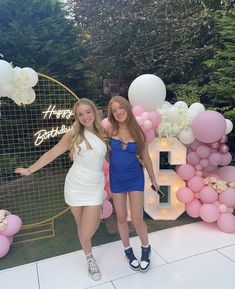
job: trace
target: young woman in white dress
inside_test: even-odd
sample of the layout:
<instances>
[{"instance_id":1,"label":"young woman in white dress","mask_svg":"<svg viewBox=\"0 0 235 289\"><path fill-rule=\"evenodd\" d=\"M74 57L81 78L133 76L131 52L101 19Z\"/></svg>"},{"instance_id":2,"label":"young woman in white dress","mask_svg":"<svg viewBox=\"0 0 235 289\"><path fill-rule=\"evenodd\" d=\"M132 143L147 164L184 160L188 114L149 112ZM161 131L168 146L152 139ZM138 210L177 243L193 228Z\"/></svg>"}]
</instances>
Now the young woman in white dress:
<instances>
[{"instance_id":1,"label":"young woman in white dress","mask_svg":"<svg viewBox=\"0 0 235 289\"><path fill-rule=\"evenodd\" d=\"M101 206L103 201L104 185L103 164L107 149L106 135L102 127L97 110L93 102L88 99L83 98L76 103L73 109L75 120L72 130L65 134L59 142L51 149L42 155L37 161L27 168L18 168L14 171L23 176L29 175L37 171L51 162L64 153L69 150L73 163L66 177L64 191L65 201L70 207L77 225L77 231L80 242L86 256L88 264L88 273L93 280L98 280L102 277L100 271L92 254L92 247L91 240L99 225L100 221Z\"/></svg>"}]
</instances>

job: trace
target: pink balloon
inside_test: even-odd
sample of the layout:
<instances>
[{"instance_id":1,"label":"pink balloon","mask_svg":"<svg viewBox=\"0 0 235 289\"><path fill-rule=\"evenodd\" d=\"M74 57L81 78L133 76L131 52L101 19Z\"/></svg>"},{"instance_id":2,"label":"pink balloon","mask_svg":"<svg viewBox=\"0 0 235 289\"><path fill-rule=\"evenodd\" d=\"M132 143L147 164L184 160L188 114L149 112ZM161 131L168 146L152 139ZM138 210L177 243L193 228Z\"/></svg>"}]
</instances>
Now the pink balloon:
<instances>
[{"instance_id":1,"label":"pink balloon","mask_svg":"<svg viewBox=\"0 0 235 289\"><path fill-rule=\"evenodd\" d=\"M222 204L220 204L219 207L219 211L222 213L226 213L228 211L228 207L226 205Z\"/></svg>"},{"instance_id":2,"label":"pink balloon","mask_svg":"<svg viewBox=\"0 0 235 289\"><path fill-rule=\"evenodd\" d=\"M204 168L208 167L209 163L208 159L201 159L200 162L201 167Z\"/></svg>"},{"instance_id":3,"label":"pink balloon","mask_svg":"<svg viewBox=\"0 0 235 289\"><path fill-rule=\"evenodd\" d=\"M203 203L214 203L218 198L218 194L213 188L209 186L206 186L202 188L200 192L200 198Z\"/></svg>"},{"instance_id":4,"label":"pink balloon","mask_svg":"<svg viewBox=\"0 0 235 289\"><path fill-rule=\"evenodd\" d=\"M5 229L0 233L8 237L15 235L20 229L22 225L22 222L19 216L13 214L9 214L11 215L6 216L7 222Z\"/></svg>"},{"instance_id":5,"label":"pink balloon","mask_svg":"<svg viewBox=\"0 0 235 289\"><path fill-rule=\"evenodd\" d=\"M230 207L235 208L235 189L233 188L227 188L225 191L219 194L219 201L224 204L228 207Z\"/></svg>"},{"instance_id":6,"label":"pink balloon","mask_svg":"<svg viewBox=\"0 0 235 289\"><path fill-rule=\"evenodd\" d=\"M229 152L229 146L225 144L221 144L219 148L219 151L224 154L228 152Z\"/></svg>"},{"instance_id":7,"label":"pink balloon","mask_svg":"<svg viewBox=\"0 0 235 289\"><path fill-rule=\"evenodd\" d=\"M133 111L134 116L141 116L145 111L145 110L142 106L138 105L134 106L132 109L132 113Z\"/></svg>"},{"instance_id":8,"label":"pink balloon","mask_svg":"<svg viewBox=\"0 0 235 289\"><path fill-rule=\"evenodd\" d=\"M228 139L227 135L225 135L220 139L220 143L224 144L225 143L229 140Z\"/></svg>"},{"instance_id":9,"label":"pink balloon","mask_svg":"<svg viewBox=\"0 0 235 289\"><path fill-rule=\"evenodd\" d=\"M161 117L159 113L157 112L149 112L149 120L153 121L152 122L152 126L153 128L157 128L160 123L161 119Z\"/></svg>"},{"instance_id":10,"label":"pink balloon","mask_svg":"<svg viewBox=\"0 0 235 289\"><path fill-rule=\"evenodd\" d=\"M217 225L221 231L228 233L232 233L235 232L235 216L234 216L230 213L221 213L217 221Z\"/></svg>"},{"instance_id":11,"label":"pink balloon","mask_svg":"<svg viewBox=\"0 0 235 289\"><path fill-rule=\"evenodd\" d=\"M222 114L219 113L215 111L209 110L202 112L193 120L192 125L192 130L195 138L200 141L206 143L211 143L215 142L219 140L225 135L226 127L226 123L225 119Z\"/></svg>"},{"instance_id":12,"label":"pink balloon","mask_svg":"<svg viewBox=\"0 0 235 289\"><path fill-rule=\"evenodd\" d=\"M107 218L108 218L112 215L113 209L113 207L110 201L106 200L103 202L103 209L101 217L102 219Z\"/></svg>"},{"instance_id":13,"label":"pink balloon","mask_svg":"<svg viewBox=\"0 0 235 289\"><path fill-rule=\"evenodd\" d=\"M218 167L216 166L209 165L204 169L209 172L210 172L211 175L214 171L216 171Z\"/></svg>"},{"instance_id":14,"label":"pink balloon","mask_svg":"<svg viewBox=\"0 0 235 289\"><path fill-rule=\"evenodd\" d=\"M226 152L228 153L222 154L221 158L222 156L221 165L222 166L227 166L231 163L232 159L232 156L230 152Z\"/></svg>"},{"instance_id":15,"label":"pink balloon","mask_svg":"<svg viewBox=\"0 0 235 289\"><path fill-rule=\"evenodd\" d=\"M184 180L188 180L195 175L195 170L193 166L189 164L184 164L180 166L177 171L178 175Z\"/></svg>"},{"instance_id":16,"label":"pink balloon","mask_svg":"<svg viewBox=\"0 0 235 289\"><path fill-rule=\"evenodd\" d=\"M195 151L193 151L187 154L187 163L191 164L192 165L198 165L200 161L200 159Z\"/></svg>"},{"instance_id":17,"label":"pink balloon","mask_svg":"<svg viewBox=\"0 0 235 289\"><path fill-rule=\"evenodd\" d=\"M211 144L210 143L210 147L214 149L218 149L220 145L220 142L218 141L216 142L215 142Z\"/></svg>"},{"instance_id":18,"label":"pink balloon","mask_svg":"<svg viewBox=\"0 0 235 289\"><path fill-rule=\"evenodd\" d=\"M212 204L202 204L201 208L200 209L200 217L206 222L214 222L218 219L220 214L219 211L218 207Z\"/></svg>"},{"instance_id":19,"label":"pink balloon","mask_svg":"<svg viewBox=\"0 0 235 289\"><path fill-rule=\"evenodd\" d=\"M142 126L144 121L143 120L141 116L135 116L136 120L140 127L141 126Z\"/></svg>"},{"instance_id":20,"label":"pink balloon","mask_svg":"<svg viewBox=\"0 0 235 289\"><path fill-rule=\"evenodd\" d=\"M194 198L194 194L189 188L185 187L181 187L181 188L177 190L176 195L179 201L180 200L182 202L187 203L191 202Z\"/></svg>"},{"instance_id":21,"label":"pink balloon","mask_svg":"<svg viewBox=\"0 0 235 289\"><path fill-rule=\"evenodd\" d=\"M106 198L107 200L111 198L112 196L112 194L110 188L110 184L108 180L106 180L106 183L104 189L105 190L107 195Z\"/></svg>"},{"instance_id":22,"label":"pink balloon","mask_svg":"<svg viewBox=\"0 0 235 289\"><path fill-rule=\"evenodd\" d=\"M154 140L155 136L154 130L150 129L151 130L143 131L145 132L146 140L148 144L152 142Z\"/></svg>"},{"instance_id":23,"label":"pink balloon","mask_svg":"<svg viewBox=\"0 0 235 289\"><path fill-rule=\"evenodd\" d=\"M195 140L190 146L191 149L195 151L197 151L195 150L199 147L198 146L202 145L200 144L202 143L197 140Z\"/></svg>"},{"instance_id":24,"label":"pink balloon","mask_svg":"<svg viewBox=\"0 0 235 289\"><path fill-rule=\"evenodd\" d=\"M101 121L101 122L104 129L108 129L106 128L109 126L109 122L107 117L105 118Z\"/></svg>"},{"instance_id":25,"label":"pink balloon","mask_svg":"<svg viewBox=\"0 0 235 289\"><path fill-rule=\"evenodd\" d=\"M10 242L6 236L0 234L0 258L4 257L8 252L10 248Z\"/></svg>"},{"instance_id":26,"label":"pink balloon","mask_svg":"<svg viewBox=\"0 0 235 289\"><path fill-rule=\"evenodd\" d=\"M200 209L201 205L202 205L200 201L196 199L195 199L189 203L187 203L185 209L186 207L186 211L188 215L194 218L196 218L200 216Z\"/></svg>"},{"instance_id":27,"label":"pink balloon","mask_svg":"<svg viewBox=\"0 0 235 289\"><path fill-rule=\"evenodd\" d=\"M199 176L194 176L190 179L189 179L187 184L190 189L194 192L199 192L205 185L204 178L203 178Z\"/></svg>"},{"instance_id":28,"label":"pink balloon","mask_svg":"<svg viewBox=\"0 0 235 289\"><path fill-rule=\"evenodd\" d=\"M221 154L219 153L214 152L213 154L212 152L208 158L208 162L209 160L210 165L215 166L217 166L221 164L222 158Z\"/></svg>"},{"instance_id":29,"label":"pink balloon","mask_svg":"<svg viewBox=\"0 0 235 289\"><path fill-rule=\"evenodd\" d=\"M210 148L208 146L204 145L200 145L196 150L197 153L199 157L204 159L209 157L209 156L211 152Z\"/></svg>"},{"instance_id":30,"label":"pink balloon","mask_svg":"<svg viewBox=\"0 0 235 289\"><path fill-rule=\"evenodd\" d=\"M105 159L103 166L103 171L106 176L109 172L109 164Z\"/></svg>"},{"instance_id":31,"label":"pink balloon","mask_svg":"<svg viewBox=\"0 0 235 289\"><path fill-rule=\"evenodd\" d=\"M144 120L148 120L149 118L149 113L147 112L143 112L141 116L142 119Z\"/></svg>"},{"instance_id":32,"label":"pink balloon","mask_svg":"<svg viewBox=\"0 0 235 289\"><path fill-rule=\"evenodd\" d=\"M221 179L226 181L227 182L235 182L235 166L224 166L226 167L219 168L216 173L218 174Z\"/></svg>"},{"instance_id":33,"label":"pink balloon","mask_svg":"<svg viewBox=\"0 0 235 289\"><path fill-rule=\"evenodd\" d=\"M203 172L201 170L197 170L196 172L196 176L201 176L202 177L203 176Z\"/></svg>"},{"instance_id":34,"label":"pink balloon","mask_svg":"<svg viewBox=\"0 0 235 289\"><path fill-rule=\"evenodd\" d=\"M195 169L198 170L202 170L202 166L199 164L195 166Z\"/></svg>"},{"instance_id":35,"label":"pink balloon","mask_svg":"<svg viewBox=\"0 0 235 289\"><path fill-rule=\"evenodd\" d=\"M144 128L147 129L147 130L152 128L152 124L151 120L144 120L143 125Z\"/></svg>"}]
</instances>

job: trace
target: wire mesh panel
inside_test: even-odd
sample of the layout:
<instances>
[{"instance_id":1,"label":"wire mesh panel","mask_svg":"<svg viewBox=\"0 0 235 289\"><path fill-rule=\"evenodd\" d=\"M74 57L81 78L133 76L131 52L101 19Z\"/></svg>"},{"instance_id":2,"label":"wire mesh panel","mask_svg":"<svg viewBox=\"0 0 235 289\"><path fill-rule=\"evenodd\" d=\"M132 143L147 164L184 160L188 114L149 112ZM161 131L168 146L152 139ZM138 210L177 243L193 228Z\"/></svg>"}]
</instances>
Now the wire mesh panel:
<instances>
[{"instance_id":1,"label":"wire mesh panel","mask_svg":"<svg viewBox=\"0 0 235 289\"><path fill-rule=\"evenodd\" d=\"M57 81L45 75L39 74L38 86L34 87L36 94L36 101L30 105L18 106L8 98L1 98L0 113L0 209L5 209L21 217L24 226L27 225L43 222L57 215L67 207L64 201L64 182L66 174L71 164L68 153L61 156L53 162L35 173L26 177L22 177L14 173L15 167L28 167L44 153L55 145L65 132L69 130L73 122L72 108L77 99L76 95L67 88Z\"/></svg>"}]
</instances>

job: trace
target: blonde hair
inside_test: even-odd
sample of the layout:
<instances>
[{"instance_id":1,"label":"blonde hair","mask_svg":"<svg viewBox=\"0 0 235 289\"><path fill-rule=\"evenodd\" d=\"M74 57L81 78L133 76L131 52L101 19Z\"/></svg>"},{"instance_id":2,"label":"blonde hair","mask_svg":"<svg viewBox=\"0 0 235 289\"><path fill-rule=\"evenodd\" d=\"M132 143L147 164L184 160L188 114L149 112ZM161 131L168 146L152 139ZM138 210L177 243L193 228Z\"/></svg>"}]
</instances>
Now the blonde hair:
<instances>
[{"instance_id":1,"label":"blonde hair","mask_svg":"<svg viewBox=\"0 0 235 289\"><path fill-rule=\"evenodd\" d=\"M138 149L138 154L141 155L141 153L145 145L146 138L144 133L143 131L137 122L134 115L133 115L131 106L130 104L124 97L120 96L115 96L109 101L108 108L108 119L111 125L111 135L117 135L119 130L119 124L115 119L113 115L111 107L114 102L115 102L119 103L122 108L126 110L127 114L127 118L126 122L128 129L129 132L132 138L136 141Z\"/></svg>"},{"instance_id":2,"label":"blonde hair","mask_svg":"<svg viewBox=\"0 0 235 289\"><path fill-rule=\"evenodd\" d=\"M95 121L94 122L94 133L105 143L107 143L107 135L101 123L101 122L98 111L94 103L90 100L86 98L82 98L76 102L73 108L73 112L75 119L75 120L72 126L71 135L70 156L70 157L73 161L74 151L75 153L75 148L79 146L79 145L84 139L84 132L85 128L84 125L79 122L76 115L76 111L78 107L82 104L88 105L92 110L94 114Z\"/></svg>"}]
</instances>

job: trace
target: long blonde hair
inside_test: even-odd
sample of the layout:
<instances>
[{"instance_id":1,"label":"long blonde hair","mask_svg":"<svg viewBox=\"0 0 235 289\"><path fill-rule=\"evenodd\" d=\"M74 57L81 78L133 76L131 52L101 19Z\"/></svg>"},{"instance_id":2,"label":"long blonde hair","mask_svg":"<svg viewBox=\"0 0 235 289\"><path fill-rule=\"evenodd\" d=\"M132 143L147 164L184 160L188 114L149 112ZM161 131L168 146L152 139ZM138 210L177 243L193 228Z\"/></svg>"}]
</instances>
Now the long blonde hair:
<instances>
[{"instance_id":1,"label":"long blonde hair","mask_svg":"<svg viewBox=\"0 0 235 289\"><path fill-rule=\"evenodd\" d=\"M115 136L116 135L118 134L119 128L119 124L115 119L112 113L112 111L111 107L114 102L117 102L122 108L126 110L127 114L127 118L126 122L128 129L129 132L132 138L136 141L138 149L138 154L141 155L141 153L145 145L146 138L144 133L143 131L137 122L132 112L132 109L130 104L124 97L120 96L115 96L109 101L108 108L108 119L111 125L111 135Z\"/></svg>"},{"instance_id":2,"label":"long blonde hair","mask_svg":"<svg viewBox=\"0 0 235 289\"><path fill-rule=\"evenodd\" d=\"M107 135L101 123L101 122L98 111L94 103L90 100L86 98L82 98L76 102L73 108L73 112L75 119L75 120L72 126L71 135L70 156L70 157L73 161L74 151L75 153L75 148L79 146L79 145L84 139L84 132L85 128L84 125L79 122L76 115L76 111L78 107L82 104L88 105L92 110L94 114L95 119L94 124L94 133L105 143L107 143Z\"/></svg>"}]
</instances>

